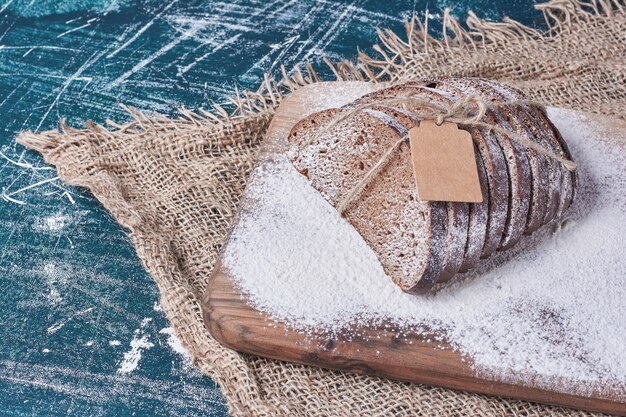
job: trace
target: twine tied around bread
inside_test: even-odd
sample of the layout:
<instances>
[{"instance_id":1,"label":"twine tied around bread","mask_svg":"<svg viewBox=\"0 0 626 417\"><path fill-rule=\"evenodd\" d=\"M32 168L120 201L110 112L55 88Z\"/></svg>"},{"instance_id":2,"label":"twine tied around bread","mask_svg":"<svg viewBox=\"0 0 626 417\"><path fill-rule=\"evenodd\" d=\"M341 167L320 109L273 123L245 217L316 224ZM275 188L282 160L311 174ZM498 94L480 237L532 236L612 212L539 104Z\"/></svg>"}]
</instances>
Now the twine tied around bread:
<instances>
[{"instance_id":1,"label":"twine tied around bread","mask_svg":"<svg viewBox=\"0 0 626 417\"><path fill-rule=\"evenodd\" d=\"M371 107L400 105L406 109L406 104L413 104L419 106L419 110L411 112L421 120L434 120L438 126L448 121L460 125L478 127L504 135L522 146L532 149L538 153L561 163L567 170L572 171L576 169L575 162L562 156L524 136L495 124L487 123L482 121L488 110L494 110L506 106L517 106L530 105L539 107L543 110L544 106L536 102L528 100L515 100L502 102L488 103L482 97L475 95L467 95L448 106L439 104L425 98L417 92L406 95L362 104L340 114L334 118L321 130L302 146L306 147L315 142L333 128L341 124L360 112ZM408 141L408 135L404 135L390 146L379 159L365 174L361 179L346 195L338 204L337 209L341 215L365 188L372 178L376 176L402 142Z\"/></svg>"}]
</instances>

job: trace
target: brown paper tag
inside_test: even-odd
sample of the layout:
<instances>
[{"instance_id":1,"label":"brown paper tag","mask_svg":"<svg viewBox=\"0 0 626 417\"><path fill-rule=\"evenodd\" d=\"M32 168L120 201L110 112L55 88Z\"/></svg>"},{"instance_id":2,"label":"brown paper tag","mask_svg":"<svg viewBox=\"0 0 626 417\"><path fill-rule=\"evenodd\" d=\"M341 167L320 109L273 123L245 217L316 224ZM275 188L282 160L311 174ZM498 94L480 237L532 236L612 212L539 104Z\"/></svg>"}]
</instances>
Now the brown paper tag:
<instances>
[{"instance_id":1,"label":"brown paper tag","mask_svg":"<svg viewBox=\"0 0 626 417\"><path fill-rule=\"evenodd\" d=\"M476 164L474 147L470 133L460 129L455 123L447 122L438 127L434 121L422 120L420 125L411 129L409 133L411 151L418 195L421 200L434 201L465 202L482 202L483 198Z\"/></svg>"}]
</instances>

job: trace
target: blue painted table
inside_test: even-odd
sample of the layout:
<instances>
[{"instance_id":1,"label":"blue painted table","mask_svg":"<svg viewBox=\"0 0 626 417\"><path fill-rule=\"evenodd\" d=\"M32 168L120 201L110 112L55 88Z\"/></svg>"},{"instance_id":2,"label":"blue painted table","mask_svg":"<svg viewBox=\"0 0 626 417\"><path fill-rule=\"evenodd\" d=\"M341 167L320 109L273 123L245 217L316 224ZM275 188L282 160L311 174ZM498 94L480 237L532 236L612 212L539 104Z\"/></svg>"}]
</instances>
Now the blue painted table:
<instances>
[{"instance_id":1,"label":"blue painted table","mask_svg":"<svg viewBox=\"0 0 626 417\"><path fill-rule=\"evenodd\" d=\"M101 123L106 119L124 120L128 117L115 103L120 102L145 110L173 114L178 106L195 108L226 99L236 83L244 87L256 87L266 70L276 74L282 62L288 67L303 61L317 62L323 53L332 59L355 58L357 45L366 50L375 40L375 25L401 31L404 19L427 8L425 0L371 1L308 0L238 1L76 0L5 0L0 5L0 415L202 415L223 416L227 409L216 385L193 368L159 308L157 289L138 261L128 237L88 192L61 184L53 168L46 166L39 156L15 144L13 137L22 129L42 130L57 127L59 116L67 117L69 124L80 126L89 118ZM468 2L441 0L430 6L436 28L439 8L452 5L454 15L463 16L470 7L482 16L497 20L506 14L525 23L539 25L541 16L532 10L532 0L499 1L475 0Z\"/></svg>"}]
</instances>

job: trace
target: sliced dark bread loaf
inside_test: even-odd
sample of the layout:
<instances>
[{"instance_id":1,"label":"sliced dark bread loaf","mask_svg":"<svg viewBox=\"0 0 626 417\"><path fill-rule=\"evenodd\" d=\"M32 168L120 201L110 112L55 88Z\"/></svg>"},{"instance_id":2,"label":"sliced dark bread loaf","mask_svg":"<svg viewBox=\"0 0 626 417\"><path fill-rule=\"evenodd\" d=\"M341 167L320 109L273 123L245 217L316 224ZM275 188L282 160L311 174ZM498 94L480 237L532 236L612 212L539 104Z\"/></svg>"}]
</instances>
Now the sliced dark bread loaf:
<instances>
[{"instance_id":1,"label":"sliced dark bread loaf","mask_svg":"<svg viewBox=\"0 0 626 417\"><path fill-rule=\"evenodd\" d=\"M498 249L507 249L518 241L524 233L530 233L563 211L573 200L577 176L566 171L559 162L516 141L514 137L489 128L467 124L458 126L470 132L474 142L479 179L484 198L483 203L420 202L414 179L408 131L419 123L424 104L418 101L406 100L402 103L380 103L386 99L394 99L411 95L446 107L470 94L478 95L488 102L499 102L526 99L521 92L484 80L472 78L440 77L409 82L371 93L340 109L332 109L312 115L298 123L290 132L288 157L294 165L334 207L343 206L346 198L362 180L372 167L380 165L375 174L344 209L343 214L376 253L385 271L403 290L414 293L428 292L433 286L475 266L481 257L487 257ZM489 107L482 121L522 135L549 150L571 159L565 143L540 107L519 104ZM387 160L379 164L385 153Z\"/></svg>"}]
</instances>

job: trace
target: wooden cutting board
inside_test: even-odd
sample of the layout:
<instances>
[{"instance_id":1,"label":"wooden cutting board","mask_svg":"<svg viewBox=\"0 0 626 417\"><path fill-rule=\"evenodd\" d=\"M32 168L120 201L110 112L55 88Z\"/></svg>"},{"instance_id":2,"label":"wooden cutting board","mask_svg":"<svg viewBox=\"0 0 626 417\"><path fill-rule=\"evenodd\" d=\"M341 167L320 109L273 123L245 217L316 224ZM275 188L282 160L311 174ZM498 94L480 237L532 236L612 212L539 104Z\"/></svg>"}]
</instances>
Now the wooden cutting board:
<instances>
[{"instance_id":1,"label":"wooden cutting board","mask_svg":"<svg viewBox=\"0 0 626 417\"><path fill-rule=\"evenodd\" d=\"M587 397L561 393L534 386L529 381L527 385L507 383L477 375L470 360L444 342L434 341L433 334L417 333L400 337L392 328L387 326L352 329L349 336L331 335L323 333L309 334L298 332L248 305L232 279L223 271L218 261L203 300L205 322L212 335L223 344L239 351L280 360L439 386L589 410L626 415L626 403L615 397L593 394ZM363 82L344 82L340 83L320 83L301 88L282 102L270 126L261 153L262 157L285 150L288 133L295 123L308 115L326 108L342 106L367 93L383 87ZM617 121L616 129L626 129L626 124ZM249 204L244 193L241 206Z\"/></svg>"}]
</instances>

